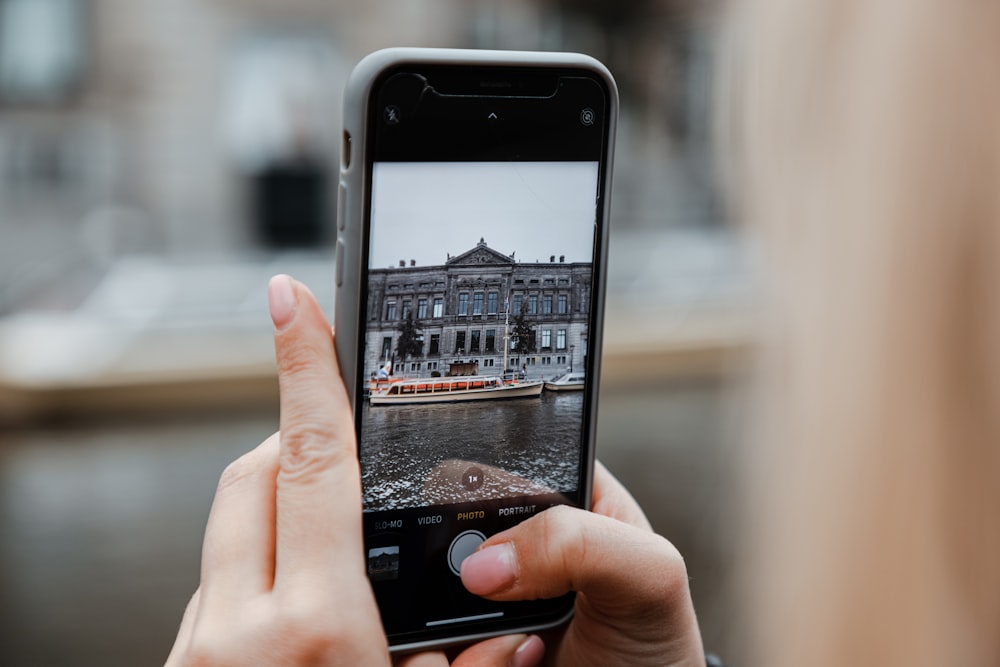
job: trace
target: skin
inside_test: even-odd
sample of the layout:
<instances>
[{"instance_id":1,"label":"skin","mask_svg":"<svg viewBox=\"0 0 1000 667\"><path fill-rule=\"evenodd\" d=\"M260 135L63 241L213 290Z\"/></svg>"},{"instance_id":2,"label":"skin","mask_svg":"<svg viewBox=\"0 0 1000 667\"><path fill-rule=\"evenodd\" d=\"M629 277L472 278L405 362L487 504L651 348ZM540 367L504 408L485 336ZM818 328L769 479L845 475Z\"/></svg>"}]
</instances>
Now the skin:
<instances>
[{"instance_id":1,"label":"skin","mask_svg":"<svg viewBox=\"0 0 1000 667\"><path fill-rule=\"evenodd\" d=\"M550 510L490 539L462 565L462 580L470 591L501 601L556 596L570 590L578 591L575 619L562 631L548 636L548 648L539 636L511 635L480 642L451 657L433 651L391 659L366 572L363 548L360 478L352 416L336 360L330 327L310 290L287 276L275 276L269 287L280 391L280 431L228 466L221 476L208 521L203 548L200 585L188 605L166 667L258 665L289 666L512 667L551 665L705 665L682 558L669 542L654 534L632 497L601 465L596 469L594 514L566 508Z\"/></svg>"}]
</instances>

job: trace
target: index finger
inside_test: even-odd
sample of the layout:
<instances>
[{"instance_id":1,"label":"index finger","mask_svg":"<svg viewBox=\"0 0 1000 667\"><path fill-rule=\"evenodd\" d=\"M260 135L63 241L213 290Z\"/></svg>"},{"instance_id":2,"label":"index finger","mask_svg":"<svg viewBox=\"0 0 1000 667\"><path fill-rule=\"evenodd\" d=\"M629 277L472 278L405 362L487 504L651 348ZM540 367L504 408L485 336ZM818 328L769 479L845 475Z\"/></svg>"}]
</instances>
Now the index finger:
<instances>
[{"instance_id":1,"label":"index finger","mask_svg":"<svg viewBox=\"0 0 1000 667\"><path fill-rule=\"evenodd\" d=\"M622 484L600 461L595 461L595 467L593 500L591 510L595 513L610 517L637 527L651 531L652 527L643 511L631 494Z\"/></svg>"},{"instance_id":2,"label":"index finger","mask_svg":"<svg viewBox=\"0 0 1000 667\"><path fill-rule=\"evenodd\" d=\"M317 580L338 573L365 578L361 544L362 540L360 475L356 452L356 441L350 404L339 373L331 330L321 309L309 289L287 276L275 276L269 286L269 300L275 328L275 343L280 395L280 446L276 496L275 589L299 581L312 588Z\"/></svg>"}]
</instances>

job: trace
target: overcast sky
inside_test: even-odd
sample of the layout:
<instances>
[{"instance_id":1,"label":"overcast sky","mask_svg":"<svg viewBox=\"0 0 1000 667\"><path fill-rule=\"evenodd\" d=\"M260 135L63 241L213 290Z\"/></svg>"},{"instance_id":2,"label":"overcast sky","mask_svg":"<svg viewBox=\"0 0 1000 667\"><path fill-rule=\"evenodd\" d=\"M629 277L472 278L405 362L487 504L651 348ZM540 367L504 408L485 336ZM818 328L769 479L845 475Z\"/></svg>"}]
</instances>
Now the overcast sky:
<instances>
[{"instance_id":1,"label":"overcast sky","mask_svg":"<svg viewBox=\"0 0 1000 667\"><path fill-rule=\"evenodd\" d=\"M489 247L506 255L515 253L515 262L547 261L551 255L565 255L567 262L589 262L593 260L593 227L595 218L598 169L597 162L375 163L373 182L371 265L374 269L398 265L399 261L415 259L420 266L444 264L449 253L454 256L474 248L482 236Z\"/></svg>"}]
</instances>

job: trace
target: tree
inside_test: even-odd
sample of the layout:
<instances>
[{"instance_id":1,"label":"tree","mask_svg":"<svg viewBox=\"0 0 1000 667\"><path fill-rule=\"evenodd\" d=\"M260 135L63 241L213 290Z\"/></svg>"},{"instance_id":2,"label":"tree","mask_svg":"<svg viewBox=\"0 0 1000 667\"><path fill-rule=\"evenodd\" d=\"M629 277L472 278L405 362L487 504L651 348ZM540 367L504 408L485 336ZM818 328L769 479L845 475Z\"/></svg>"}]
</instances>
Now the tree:
<instances>
[{"instance_id":1,"label":"tree","mask_svg":"<svg viewBox=\"0 0 1000 667\"><path fill-rule=\"evenodd\" d=\"M512 343L511 352L516 355L521 356L526 356L532 354L536 351L536 336L535 331L526 317L526 305L522 305L521 312L512 319Z\"/></svg>"},{"instance_id":2,"label":"tree","mask_svg":"<svg viewBox=\"0 0 1000 667\"><path fill-rule=\"evenodd\" d=\"M400 333L396 347L396 353L401 359L404 364L408 357L415 357L421 355L423 351L423 335L418 323L414 321L412 311L407 313L406 317L397 327Z\"/></svg>"}]
</instances>

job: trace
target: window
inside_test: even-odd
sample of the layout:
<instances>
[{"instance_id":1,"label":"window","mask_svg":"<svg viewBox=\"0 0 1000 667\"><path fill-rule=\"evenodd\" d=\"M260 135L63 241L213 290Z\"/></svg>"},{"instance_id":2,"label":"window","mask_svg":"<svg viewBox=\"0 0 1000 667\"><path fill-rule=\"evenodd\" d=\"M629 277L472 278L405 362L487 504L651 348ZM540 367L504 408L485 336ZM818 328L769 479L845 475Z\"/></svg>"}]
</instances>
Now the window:
<instances>
[{"instance_id":1,"label":"window","mask_svg":"<svg viewBox=\"0 0 1000 667\"><path fill-rule=\"evenodd\" d=\"M439 369L438 368L438 362L436 362L430 361L432 362L427 362L427 370L431 370L431 371Z\"/></svg>"},{"instance_id":2,"label":"window","mask_svg":"<svg viewBox=\"0 0 1000 667\"><path fill-rule=\"evenodd\" d=\"M538 299L537 295L531 295L528 299L528 314L534 315L537 314L538 306Z\"/></svg>"},{"instance_id":3,"label":"window","mask_svg":"<svg viewBox=\"0 0 1000 667\"><path fill-rule=\"evenodd\" d=\"M541 364L544 365L551 365L551 357L547 356L543 356L542 358L541 356Z\"/></svg>"},{"instance_id":4,"label":"window","mask_svg":"<svg viewBox=\"0 0 1000 667\"><path fill-rule=\"evenodd\" d=\"M557 365L566 365L567 361L567 360L566 356L558 356L556 360Z\"/></svg>"},{"instance_id":5,"label":"window","mask_svg":"<svg viewBox=\"0 0 1000 667\"><path fill-rule=\"evenodd\" d=\"M489 292L488 296L487 307L487 314L496 314L498 306L498 292Z\"/></svg>"},{"instance_id":6,"label":"window","mask_svg":"<svg viewBox=\"0 0 1000 667\"><path fill-rule=\"evenodd\" d=\"M545 295L543 298L543 314L551 315L553 311L552 312L553 300L552 295Z\"/></svg>"},{"instance_id":7,"label":"window","mask_svg":"<svg viewBox=\"0 0 1000 667\"><path fill-rule=\"evenodd\" d=\"M488 358L483 360L483 366L486 367L494 367L495 365L495 360L491 358Z\"/></svg>"},{"instance_id":8,"label":"window","mask_svg":"<svg viewBox=\"0 0 1000 667\"><path fill-rule=\"evenodd\" d=\"M551 330L546 329L541 331L541 347L543 350L547 350L551 349Z\"/></svg>"},{"instance_id":9,"label":"window","mask_svg":"<svg viewBox=\"0 0 1000 667\"><path fill-rule=\"evenodd\" d=\"M520 315L522 308L523 296L519 294L513 296L513 301L511 307L511 311L516 315Z\"/></svg>"},{"instance_id":10,"label":"window","mask_svg":"<svg viewBox=\"0 0 1000 667\"><path fill-rule=\"evenodd\" d=\"M458 303L458 316L465 316L469 314L469 293L460 293Z\"/></svg>"},{"instance_id":11,"label":"window","mask_svg":"<svg viewBox=\"0 0 1000 667\"><path fill-rule=\"evenodd\" d=\"M454 352L457 354L464 354L465 350L465 338L466 332L460 331L456 333L456 338Z\"/></svg>"},{"instance_id":12,"label":"window","mask_svg":"<svg viewBox=\"0 0 1000 667\"><path fill-rule=\"evenodd\" d=\"M480 339L481 333L479 330L471 331L471 337L470 352L474 353L478 353L480 350Z\"/></svg>"},{"instance_id":13,"label":"window","mask_svg":"<svg viewBox=\"0 0 1000 667\"><path fill-rule=\"evenodd\" d=\"M416 363L411 363L410 368L411 371L419 371L421 368L421 363L419 362L414 362Z\"/></svg>"},{"instance_id":14,"label":"window","mask_svg":"<svg viewBox=\"0 0 1000 667\"><path fill-rule=\"evenodd\" d=\"M417 319L425 319L427 316L427 309L428 303L426 298L422 298L418 300L418 308Z\"/></svg>"},{"instance_id":15,"label":"window","mask_svg":"<svg viewBox=\"0 0 1000 667\"><path fill-rule=\"evenodd\" d=\"M567 331L564 329L558 329L556 337L556 350L566 350L567 335Z\"/></svg>"},{"instance_id":16,"label":"window","mask_svg":"<svg viewBox=\"0 0 1000 667\"><path fill-rule=\"evenodd\" d=\"M483 308L484 296L482 292L477 292L474 294L473 309L473 315L481 315L483 312Z\"/></svg>"},{"instance_id":17,"label":"window","mask_svg":"<svg viewBox=\"0 0 1000 667\"><path fill-rule=\"evenodd\" d=\"M553 285L554 283L554 279L552 278L546 278L544 281L544 285Z\"/></svg>"},{"instance_id":18,"label":"window","mask_svg":"<svg viewBox=\"0 0 1000 667\"><path fill-rule=\"evenodd\" d=\"M386 308L386 313L385 320L392 320L396 319L396 302L388 302Z\"/></svg>"},{"instance_id":19,"label":"window","mask_svg":"<svg viewBox=\"0 0 1000 667\"><path fill-rule=\"evenodd\" d=\"M560 294L558 297L558 314L568 314L568 296L564 294Z\"/></svg>"},{"instance_id":20,"label":"window","mask_svg":"<svg viewBox=\"0 0 1000 667\"><path fill-rule=\"evenodd\" d=\"M384 336L382 343L381 359L385 360L389 358L391 354L392 342L392 336Z\"/></svg>"},{"instance_id":21,"label":"window","mask_svg":"<svg viewBox=\"0 0 1000 667\"><path fill-rule=\"evenodd\" d=\"M64 0L1 0L0 5L0 100L35 103L53 103L65 99L80 81L87 58L86 30L88 26L87 3Z\"/></svg>"},{"instance_id":22,"label":"window","mask_svg":"<svg viewBox=\"0 0 1000 667\"><path fill-rule=\"evenodd\" d=\"M429 355L436 355L440 353L440 334L430 334L430 340Z\"/></svg>"},{"instance_id":23,"label":"window","mask_svg":"<svg viewBox=\"0 0 1000 667\"><path fill-rule=\"evenodd\" d=\"M408 300L404 300L402 303L402 310L401 315L402 319L406 319L410 316L411 312L412 305L412 301Z\"/></svg>"},{"instance_id":24,"label":"window","mask_svg":"<svg viewBox=\"0 0 1000 667\"><path fill-rule=\"evenodd\" d=\"M496 331L495 329L487 329L485 333L485 352L491 353L496 351L495 345Z\"/></svg>"},{"instance_id":25,"label":"window","mask_svg":"<svg viewBox=\"0 0 1000 667\"><path fill-rule=\"evenodd\" d=\"M443 302L442 298L434 298L433 305L433 318L439 318L443 316Z\"/></svg>"}]
</instances>

